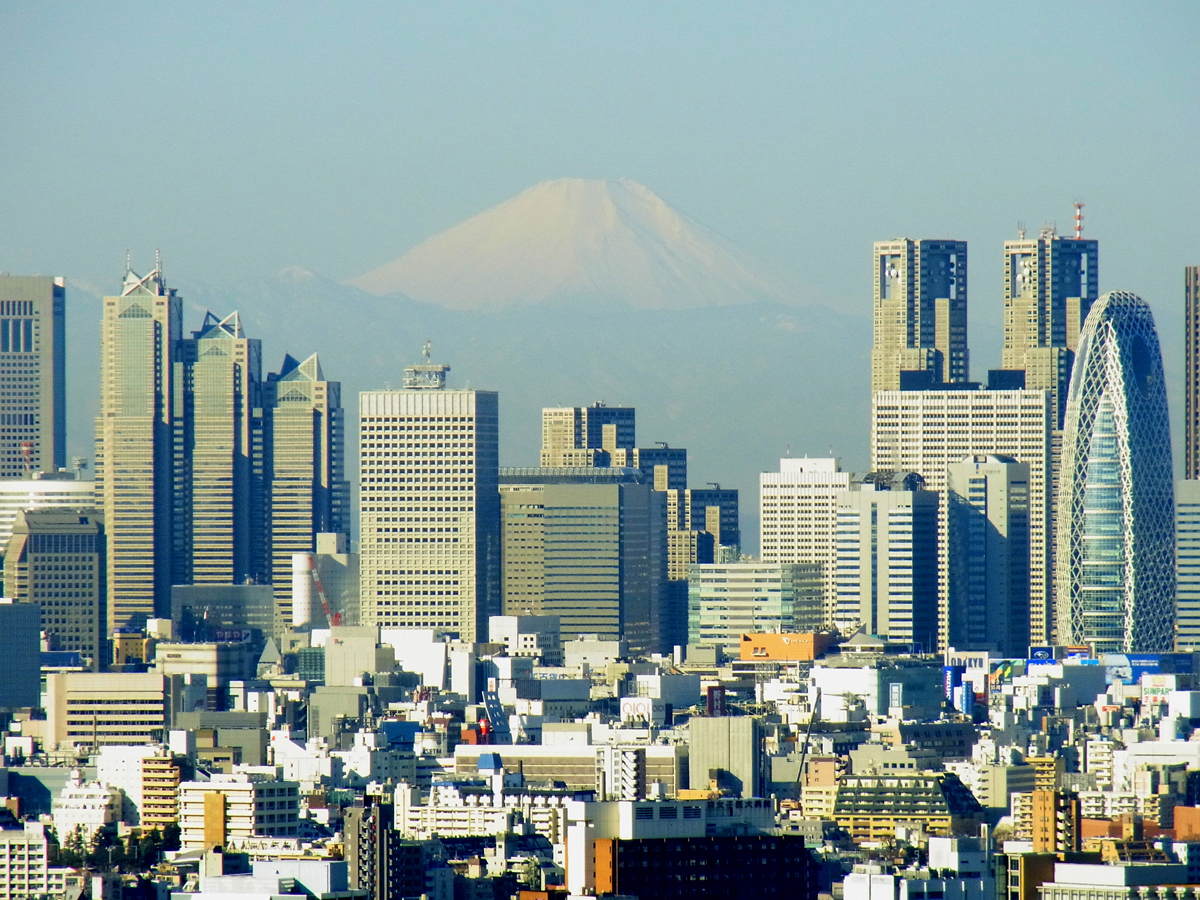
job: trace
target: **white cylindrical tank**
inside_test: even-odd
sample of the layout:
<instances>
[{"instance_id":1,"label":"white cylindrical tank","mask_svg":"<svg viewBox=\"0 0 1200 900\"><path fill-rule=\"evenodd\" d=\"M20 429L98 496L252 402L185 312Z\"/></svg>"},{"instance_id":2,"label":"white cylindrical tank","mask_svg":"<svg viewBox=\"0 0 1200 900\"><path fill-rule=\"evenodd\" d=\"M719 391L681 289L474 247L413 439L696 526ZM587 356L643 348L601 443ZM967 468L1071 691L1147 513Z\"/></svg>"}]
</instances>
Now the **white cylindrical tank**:
<instances>
[{"instance_id":1,"label":"white cylindrical tank","mask_svg":"<svg viewBox=\"0 0 1200 900\"><path fill-rule=\"evenodd\" d=\"M315 593L312 576L312 570L315 564L313 556L308 553L294 553L292 557L293 582L292 587L292 626L296 630L307 626L311 627L316 617L314 609Z\"/></svg>"}]
</instances>

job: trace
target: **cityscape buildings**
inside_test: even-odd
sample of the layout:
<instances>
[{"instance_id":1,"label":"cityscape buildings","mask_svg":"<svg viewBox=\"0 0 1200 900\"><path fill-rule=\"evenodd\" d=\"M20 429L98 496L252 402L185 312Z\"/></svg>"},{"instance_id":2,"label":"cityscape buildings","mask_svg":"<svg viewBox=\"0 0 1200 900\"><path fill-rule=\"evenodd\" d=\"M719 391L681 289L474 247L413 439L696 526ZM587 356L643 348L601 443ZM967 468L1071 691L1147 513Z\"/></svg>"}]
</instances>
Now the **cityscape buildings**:
<instances>
[{"instance_id":1,"label":"cityscape buildings","mask_svg":"<svg viewBox=\"0 0 1200 900\"><path fill-rule=\"evenodd\" d=\"M937 537L939 494L924 489L924 478L908 471L868 476L837 497L836 566L837 606L835 624L843 634L850 635L861 627L869 635L928 650L938 645Z\"/></svg>"},{"instance_id":2,"label":"cityscape buildings","mask_svg":"<svg viewBox=\"0 0 1200 900\"><path fill-rule=\"evenodd\" d=\"M423 363L406 367L403 390L363 392L360 396L360 571L362 624L399 628L438 628L452 630L467 640L482 640L489 615L501 613L500 558L500 498L498 486L498 400L496 392L447 389L445 379L450 366L431 363L428 344Z\"/></svg>"},{"instance_id":3,"label":"cityscape buildings","mask_svg":"<svg viewBox=\"0 0 1200 900\"><path fill-rule=\"evenodd\" d=\"M635 447L635 425L636 411L632 408L607 406L602 400L589 407L547 408L543 409L541 467L613 466L612 453L622 449L632 451Z\"/></svg>"},{"instance_id":4,"label":"cityscape buildings","mask_svg":"<svg viewBox=\"0 0 1200 900\"><path fill-rule=\"evenodd\" d=\"M1053 610L1050 519L1051 506L1052 412L1048 390L941 390L935 391L887 391L874 394L872 408L871 466L874 471L912 471L925 476L927 489L946 495L949 467L969 456L984 454L1009 457L1029 467L1030 595L1030 641L1035 644L1049 643L1053 636ZM948 503L942 502L939 511L939 646L945 647L949 639L949 558Z\"/></svg>"},{"instance_id":5,"label":"cityscape buildings","mask_svg":"<svg viewBox=\"0 0 1200 900\"><path fill-rule=\"evenodd\" d=\"M90 509L96 507L95 485L92 481L79 479L75 473L64 472L35 472L21 478L0 480L0 552L7 546L12 533L12 527L20 511L48 509Z\"/></svg>"},{"instance_id":6,"label":"cityscape buildings","mask_svg":"<svg viewBox=\"0 0 1200 900\"><path fill-rule=\"evenodd\" d=\"M1184 375L1185 422L1184 435L1184 478L1191 480L1200 479L1200 266L1185 267L1185 313L1184 330L1185 346Z\"/></svg>"},{"instance_id":7,"label":"cityscape buildings","mask_svg":"<svg viewBox=\"0 0 1200 900\"><path fill-rule=\"evenodd\" d=\"M950 645L960 649L990 648L1003 656L1020 657L1029 648L1030 540L1030 467L1010 457L977 454L949 467L947 488L949 553L948 600Z\"/></svg>"},{"instance_id":8,"label":"cityscape buildings","mask_svg":"<svg viewBox=\"0 0 1200 900\"><path fill-rule=\"evenodd\" d=\"M1111 292L1098 299L1084 326L1069 391L1060 473L1057 527L1056 588L1059 640L1111 652L1165 652L1173 648L1175 619L1174 496L1166 392L1156 330L1150 307L1133 293Z\"/></svg>"},{"instance_id":9,"label":"cityscape buildings","mask_svg":"<svg viewBox=\"0 0 1200 900\"><path fill-rule=\"evenodd\" d=\"M0 479L20 478L35 471L56 471L66 466L65 280L60 277L0 275L0 402Z\"/></svg>"},{"instance_id":10,"label":"cityscape buildings","mask_svg":"<svg viewBox=\"0 0 1200 900\"><path fill-rule=\"evenodd\" d=\"M812 563L770 564L760 563L719 563L692 565L688 584L687 645L718 647L730 658L737 658L743 635L764 632L812 632L821 629L823 616L823 586L820 566Z\"/></svg>"},{"instance_id":11,"label":"cityscape buildings","mask_svg":"<svg viewBox=\"0 0 1200 900\"><path fill-rule=\"evenodd\" d=\"M872 352L872 392L967 382L969 373L967 338L967 245L965 241L897 239L874 244L874 342Z\"/></svg>"},{"instance_id":12,"label":"cityscape buildings","mask_svg":"<svg viewBox=\"0 0 1200 900\"><path fill-rule=\"evenodd\" d=\"M1072 237L1058 235L1053 227L1042 228L1037 238L1006 241L1004 245L1004 338L1002 356L1002 369L1024 371L1024 388L1050 390L1055 414L1055 429L1061 428L1065 417L1067 388L1083 324L1098 294L1098 241L1082 239L1079 231Z\"/></svg>"}]
</instances>

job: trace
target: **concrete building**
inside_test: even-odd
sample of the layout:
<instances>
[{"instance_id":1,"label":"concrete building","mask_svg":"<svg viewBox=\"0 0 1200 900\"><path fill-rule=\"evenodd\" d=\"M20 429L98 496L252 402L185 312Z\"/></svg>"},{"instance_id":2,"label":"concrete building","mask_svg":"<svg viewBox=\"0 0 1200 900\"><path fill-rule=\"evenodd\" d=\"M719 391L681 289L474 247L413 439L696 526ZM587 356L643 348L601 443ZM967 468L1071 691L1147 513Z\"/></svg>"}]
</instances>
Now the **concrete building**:
<instances>
[{"instance_id":1,"label":"concrete building","mask_svg":"<svg viewBox=\"0 0 1200 900\"><path fill-rule=\"evenodd\" d=\"M687 450L683 448L674 448L663 443L658 446L650 448L616 449L609 451L610 460L609 465L616 467L629 467L637 469L642 473L643 480L657 491L676 490L685 490L687 486Z\"/></svg>"},{"instance_id":2,"label":"concrete building","mask_svg":"<svg viewBox=\"0 0 1200 900\"><path fill-rule=\"evenodd\" d=\"M531 657L543 666L562 666L563 655L558 616L492 616L489 621L488 642L504 644L510 656Z\"/></svg>"},{"instance_id":3,"label":"concrete building","mask_svg":"<svg viewBox=\"0 0 1200 900\"><path fill-rule=\"evenodd\" d=\"M1165 900L1172 897L1181 900L1193 900L1200 895L1200 888L1189 884L1188 867L1185 863L1136 863L1096 864L1059 862L1054 864L1053 880L1043 882L1038 889L1042 900Z\"/></svg>"},{"instance_id":4,"label":"concrete building","mask_svg":"<svg viewBox=\"0 0 1200 900\"><path fill-rule=\"evenodd\" d=\"M1176 610L1175 649L1181 651L1200 649L1200 480L1177 480L1174 484L1176 527Z\"/></svg>"},{"instance_id":5,"label":"concrete building","mask_svg":"<svg viewBox=\"0 0 1200 900\"><path fill-rule=\"evenodd\" d=\"M101 348L101 401L97 427L95 470L97 503L105 521L110 550L106 580L107 634L119 626L142 626L147 618L166 615L169 611L172 555L172 519L176 505L174 477L175 412L172 401L176 390L182 322L182 300L164 282L160 265L143 278L127 268L120 295L104 297Z\"/></svg>"},{"instance_id":6,"label":"concrete building","mask_svg":"<svg viewBox=\"0 0 1200 900\"><path fill-rule=\"evenodd\" d=\"M1062 427L1069 379L1083 324L1098 294L1098 241L1058 235L1053 228L1043 228L1038 237L1005 242L1004 322L1003 369L1024 371L1024 389L1050 391L1055 430Z\"/></svg>"},{"instance_id":7,"label":"concrete building","mask_svg":"<svg viewBox=\"0 0 1200 900\"><path fill-rule=\"evenodd\" d=\"M48 748L88 747L98 749L109 744L139 744L156 743L163 739L166 722L167 696L164 676L159 673L50 673L45 678L46 742Z\"/></svg>"},{"instance_id":8,"label":"concrete building","mask_svg":"<svg viewBox=\"0 0 1200 900\"><path fill-rule=\"evenodd\" d=\"M1030 518L1029 466L1009 457L977 454L949 467L947 484L949 559L948 607L950 645L960 649L992 649L1001 655L1020 659L1029 648L1029 553Z\"/></svg>"},{"instance_id":9,"label":"concrete building","mask_svg":"<svg viewBox=\"0 0 1200 900\"><path fill-rule=\"evenodd\" d=\"M204 859L199 877L199 892L175 893L178 897L193 900L272 900L289 897L319 898L323 900L361 900L379 896L350 886L347 863L341 860L319 859L254 859L250 872L225 873L220 862L223 854L211 853Z\"/></svg>"},{"instance_id":10,"label":"concrete building","mask_svg":"<svg viewBox=\"0 0 1200 900\"><path fill-rule=\"evenodd\" d=\"M966 382L970 373L967 343L967 245L965 241L900 239L874 243L874 340L872 352L872 392L901 390L913 385L923 387ZM909 373L917 373L917 381L911 381Z\"/></svg>"},{"instance_id":11,"label":"concrete building","mask_svg":"<svg viewBox=\"0 0 1200 900\"><path fill-rule=\"evenodd\" d=\"M504 471L501 486L505 615L553 615L559 618L562 636L568 640L585 633L613 639L624 635L633 652L644 653L663 650L670 621L680 612L667 609L668 540L665 495L638 480L609 483L565 483L553 468Z\"/></svg>"},{"instance_id":12,"label":"concrete building","mask_svg":"<svg viewBox=\"0 0 1200 900\"><path fill-rule=\"evenodd\" d=\"M279 781L268 774L244 773L214 774L209 782L183 782L180 786L180 824L183 850L208 849L217 846L236 849L239 843L256 836L289 837L298 835L299 784L295 782Z\"/></svg>"},{"instance_id":13,"label":"concrete building","mask_svg":"<svg viewBox=\"0 0 1200 900\"><path fill-rule=\"evenodd\" d=\"M735 489L724 489L717 486L703 489L672 490L667 492L667 506L669 527L674 530L705 532L713 537L716 547L740 548L739 492Z\"/></svg>"},{"instance_id":14,"label":"concrete building","mask_svg":"<svg viewBox=\"0 0 1200 900\"><path fill-rule=\"evenodd\" d=\"M41 706L40 660L40 610L36 604L15 601L11 598L0 598L0 631L4 636L4 665L0 665L0 710Z\"/></svg>"},{"instance_id":15,"label":"concrete building","mask_svg":"<svg viewBox=\"0 0 1200 900\"><path fill-rule=\"evenodd\" d=\"M163 642L154 646L153 669L169 680L173 676L203 676L207 686L209 709L218 710L223 708L224 696L230 682L251 679L256 676L257 658L253 644L247 641L212 642L192 643Z\"/></svg>"},{"instance_id":16,"label":"concrete building","mask_svg":"<svg viewBox=\"0 0 1200 900\"><path fill-rule=\"evenodd\" d=\"M39 822L19 822L6 810L0 810L0 900L27 900L31 897L63 897L67 895L69 869L51 866L52 857L57 852L46 832L46 826Z\"/></svg>"},{"instance_id":17,"label":"concrete building","mask_svg":"<svg viewBox=\"0 0 1200 900\"><path fill-rule=\"evenodd\" d=\"M707 790L712 782L716 781L718 788L743 798L764 796L766 792L762 726L757 718L749 716L716 716L712 717L693 717L689 722L689 766L691 790Z\"/></svg>"},{"instance_id":18,"label":"concrete building","mask_svg":"<svg viewBox=\"0 0 1200 900\"><path fill-rule=\"evenodd\" d=\"M395 651L391 646L380 644L380 629L375 626L334 626L325 648L325 686L351 686L365 674L390 673L396 667Z\"/></svg>"},{"instance_id":19,"label":"concrete building","mask_svg":"<svg viewBox=\"0 0 1200 900\"><path fill-rule=\"evenodd\" d=\"M98 783L121 789L126 802L122 819L132 825L139 825L145 829L160 828L178 821L180 766L163 745L109 745L101 748L96 763Z\"/></svg>"},{"instance_id":20,"label":"concrete building","mask_svg":"<svg viewBox=\"0 0 1200 900\"><path fill-rule=\"evenodd\" d=\"M821 566L824 589L824 628L833 626L837 605L836 561L837 497L850 488L851 473L842 472L837 459L787 459L780 459L780 472L760 474L760 552L763 563L814 563Z\"/></svg>"},{"instance_id":21,"label":"concrete building","mask_svg":"<svg viewBox=\"0 0 1200 900\"><path fill-rule=\"evenodd\" d=\"M628 407L611 407L600 401L589 407L561 408L544 408L542 419L542 445L540 465L544 467L602 467L614 465L611 455L614 450L632 450L636 447L635 432L636 409Z\"/></svg>"},{"instance_id":22,"label":"concrete building","mask_svg":"<svg viewBox=\"0 0 1200 900\"><path fill-rule=\"evenodd\" d=\"M834 806L834 818L856 843L894 838L897 825L920 823L928 833L947 837L976 831L984 818L983 810L976 799L953 773L898 773L892 775L848 776L839 784Z\"/></svg>"},{"instance_id":23,"label":"concrete building","mask_svg":"<svg viewBox=\"0 0 1200 900\"><path fill-rule=\"evenodd\" d=\"M4 275L0 276L0 383L4 386L0 400L0 479L17 479L35 471L56 471L66 467L65 332L65 280L60 277Z\"/></svg>"},{"instance_id":24,"label":"concrete building","mask_svg":"<svg viewBox=\"0 0 1200 900\"><path fill-rule=\"evenodd\" d=\"M271 585L239 584L205 584L201 585L173 585L171 589L171 618L178 638L183 642L237 640L236 633L257 632L266 637L274 635L280 626L274 592Z\"/></svg>"},{"instance_id":25,"label":"concrete building","mask_svg":"<svg viewBox=\"0 0 1200 900\"><path fill-rule=\"evenodd\" d=\"M84 846L89 846L97 831L107 829L115 833L117 822L121 820L125 795L120 788L98 782L85 782L78 770L74 770L54 802L52 815L56 829L63 839L78 830Z\"/></svg>"},{"instance_id":26,"label":"concrete building","mask_svg":"<svg viewBox=\"0 0 1200 900\"><path fill-rule=\"evenodd\" d=\"M293 554L318 551L317 543L319 534L348 534L350 530L350 489L344 475L345 434L340 382L326 380L316 353L301 362L287 355L279 373L270 373L264 386L264 403L269 412L270 487L269 526L272 581L282 623L292 621L293 575Z\"/></svg>"},{"instance_id":27,"label":"concrete building","mask_svg":"<svg viewBox=\"0 0 1200 900\"><path fill-rule=\"evenodd\" d=\"M837 627L846 636L861 628L868 633L897 643L915 645L930 653L938 644L938 609L936 557L939 496L924 488L924 479L908 471L867 477L837 499Z\"/></svg>"},{"instance_id":28,"label":"concrete building","mask_svg":"<svg viewBox=\"0 0 1200 900\"><path fill-rule=\"evenodd\" d=\"M743 634L758 632L799 633L818 631L823 621L823 587L820 567L815 564L732 563L691 566L688 585L688 645L721 647L727 656L736 658L739 654Z\"/></svg>"},{"instance_id":29,"label":"concrete building","mask_svg":"<svg viewBox=\"0 0 1200 900\"><path fill-rule=\"evenodd\" d=\"M18 512L26 510L57 509L75 510L96 508L96 495L93 481L78 480L76 473L62 471L38 471L21 478L0 480L0 551L7 547Z\"/></svg>"},{"instance_id":30,"label":"concrete building","mask_svg":"<svg viewBox=\"0 0 1200 900\"><path fill-rule=\"evenodd\" d=\"M601 791L598 775L605 770L598 763L600 746L585 742L589 736L585 731L582 741L504 746L501 750L504 766L510 772L522 772L526 781L532 783L561 782L573 791ZM647 784L661 783L664 796L673 796L687 785L687 774L689 770L689 749L687 744L659 744L639 744L645 751L645 780ZM481 755L497 752L495 746L459 744L454 749L455 773L459 775L475 775L480 771Z\"/></svg>"},{"instance_id":31,"label":"concrete building","mask_svg":"<svg viewBox=\"0 0 1200 900\"><path fill-rule=\"evenodd\" d=\"M897 658L854 652L856 638L843 644L842 655L814 662L810 672L810 682L813 689L820 689L819 720L826 722L866 721L867 717L888 715L894 710L901 717L907 719L935 718L941 710L944 699L941 664L925 660Z\"/></svg>"},{"instance_id":32,"label":"concrete building","mask_svg":"<svg viewBox=\"0 0 1200 900\"><path fill-rule=\"evenodd\" d=\"M77 652L87 659L94 670L104 664L104 613L106 562L107 557L104 525L93 509L72 511L44 509L18 513L5 557L4 592L6 596L34 604L41 609L41 625L52 649Z\"/></svg>"},{"instance_id":33,"label":"concrete building","mask_svg":"<svg viewBox=\"0 0 1200 900\"><path fill-rule=\"evenodd\" d=\"M500 499L498 487L498 400L495 392L445 389L448 366L431 364L427 355L424 364L407 367L404 390L364 392L360 396L361 470L361 624L389 627L440 628L457 633L466 641L482 639L489 615L501 613L500 562Z\"/></svg>"},{"instance_id":34,"label":"concrete building","mask_svg":"<svg viewBox=\"0 0 1200 900\"><path fill-rule=\"evenodd\" d=\"M948 644L949 562L948 509L944 494L947 489L949 467L969 456L984 454L1010 457L1029 466L1030 546L1030 641L1034 644L1047 644L1053 635L1053 601L1051 571L1052 412L1049 392L1042 390L965 390L957 391L891 391L875 393L872 403L871 467L875 471L912 471L924 476L927 489L942 493L938 527L939 615L939 648Z\"/></svg>"},{"instance_id":35,"label":"concrete building","mask_svg":"<svg viewBox=\"0 0 1200 900\"><path fill-rule=\"evenodd\" d=\"M1055 564L1058 637L1061 643L1087 645L1100 652L1167 652L1173 648L1175 632L1175 522L1173 476L1166 389L1153 314L1147 302L1128 292L1107 293L1093 305L1082 332L1068 398L1059 481Z\"/></svg>"}]
</instances>

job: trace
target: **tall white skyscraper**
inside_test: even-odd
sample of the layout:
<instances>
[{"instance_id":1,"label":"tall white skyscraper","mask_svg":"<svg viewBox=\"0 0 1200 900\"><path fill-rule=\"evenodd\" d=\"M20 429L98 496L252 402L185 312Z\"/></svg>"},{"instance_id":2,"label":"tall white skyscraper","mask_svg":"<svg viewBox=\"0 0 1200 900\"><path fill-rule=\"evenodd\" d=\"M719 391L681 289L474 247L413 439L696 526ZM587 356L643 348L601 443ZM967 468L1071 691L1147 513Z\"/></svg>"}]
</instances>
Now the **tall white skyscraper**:
<instances>
[{"instance_id":1,"label":"tall white skyscraper","mask_svg":"<svg viewBox=\"0 0 1200 900\"><path fill-rule=\"evenodd\" d=\"M925 477L927 488L940 492L938 539L939 575L939 643L943 648L948 640L948 532L946 492L949 466L973 455L1007 456L1029 466L1030 643L1045 644L1053 638L1052 541L1050 530L1051 502L1051 432L1055 421L1049 390L963 390L959 391L883 391L873 395L871 465L874 471L913 471Z\"/></svg>"},{"instance_id":2,"label":"tall white skyscraper","mask_svg":"<svg viewBox=\"0 0 1200 900\"><path fill-rule=\"evenodd\" d=\"M498 398L495 392L446 389L448 366L431 363L427 344L423 364L407 367L404 390L360 393L360 548L361 624L397 628L433 628L459 634L464 641L485 640L488 617L500 614L500 498L498 484Z\"/></svg>"},{"instance_id":3,"label":"tall white skyscraper","mask_svg":"<svg viewBox=\"0 0 1200 900\"><path fill-rule=\"evenodd\" d=\"M850 488L851 475L841 470L837 459L787 459L780 459L780 471L760 474L760 550L763 563L815 563L821 565L824 588L825 627L832 626L837 602L837 591L834 570L836 558L837 497Z\"/></svg>"}]
</instances>

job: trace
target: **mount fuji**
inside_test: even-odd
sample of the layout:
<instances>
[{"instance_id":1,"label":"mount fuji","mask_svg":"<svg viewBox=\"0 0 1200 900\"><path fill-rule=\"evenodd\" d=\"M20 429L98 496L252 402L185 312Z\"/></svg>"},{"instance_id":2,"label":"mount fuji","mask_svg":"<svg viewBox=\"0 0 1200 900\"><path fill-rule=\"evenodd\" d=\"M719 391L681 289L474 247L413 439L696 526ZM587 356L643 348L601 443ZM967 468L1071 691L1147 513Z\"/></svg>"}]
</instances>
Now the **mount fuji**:
<instances>
[{"instance_id":1,"label":"mount fuji","mask_svg":"<svg viewBox=\"0 0 1200 900\"><path fill-rule=\"evenodd\" d=\"M647 310L706 308L763 301L795 302L795 289L719 235L675 210L647 187L626 179L604 181L567 178L541 182L514 197L420 243L400 257L348 282L376 296L399 294L452 309L501 309L579 299Z\"/></svg>"}]
</instances>

